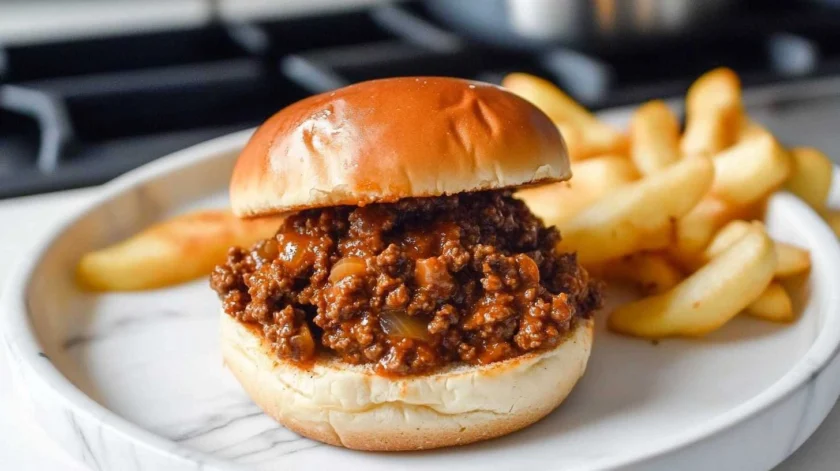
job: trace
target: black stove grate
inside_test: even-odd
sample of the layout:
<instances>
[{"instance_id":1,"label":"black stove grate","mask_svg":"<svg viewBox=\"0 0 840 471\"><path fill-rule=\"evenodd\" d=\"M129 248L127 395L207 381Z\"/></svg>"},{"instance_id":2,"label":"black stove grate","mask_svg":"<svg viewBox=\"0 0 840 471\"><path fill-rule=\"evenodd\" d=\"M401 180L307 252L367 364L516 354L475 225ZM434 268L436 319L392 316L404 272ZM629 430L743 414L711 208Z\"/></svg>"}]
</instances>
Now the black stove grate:
<instances>
[{"instance_id":1,"label":"black stove grate","mask_svg":"<svg viewBox=\"0 0 840 471\"><path fill-rule=\"evenodd\" d=\"M420 3L407 3L289 20L227 24L219 21L202 28L33 45L0 47L0 198L99 184L166 153L224 134L256 125L278 109L308 95L363 80L400 75L449 75L497 82L509 71L528 71L554 80L573 96L596 109L682 93L696 76L714 66L729 65L741 74L747 86L840 73L840 10L821 9L805 2L752 2L700 36L672 38L617 49L594 43L583 52L551 47L537 51L510 51L475 42L433 20Z\"/></svg>"}]
</instances>

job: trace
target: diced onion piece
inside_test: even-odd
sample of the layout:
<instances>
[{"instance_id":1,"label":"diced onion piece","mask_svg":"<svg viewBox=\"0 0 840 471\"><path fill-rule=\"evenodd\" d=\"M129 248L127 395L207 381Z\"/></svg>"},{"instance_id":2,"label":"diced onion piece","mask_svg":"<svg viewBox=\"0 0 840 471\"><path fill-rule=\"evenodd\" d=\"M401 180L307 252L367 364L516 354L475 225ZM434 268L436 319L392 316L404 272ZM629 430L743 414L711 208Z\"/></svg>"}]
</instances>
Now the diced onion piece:
<instances>
[{"instance_id":1,"label":"diced onion piece","mask_svg":"<svg viewBox=\"0 0 840 471\"><path fill-rule=\"evenodd\" d=\"M526 284L538 284L540 279L539 267L533 259L527 255L523 254L518 254L516 258L519 268L519 272L520 276Z\"/></svg>"},{"instance_id":2,"label":"diced onion piece","mask_svg":"<svg viewBox=\"0 0 840 471\"><path fill-rule=\"evenodd\" d=\"M258 268L265 264L269 264L279 256L279 250L277 240L274 238L270 238L259 242L253 246L251 253L252 257L256 263Z\"/></svg>"},{"instance_id":3,"label":"diced onion piece","mask_svg":"<svg viewBox=\"0 0 840 471\"><path fill-rule=\"evenodd\" d=\"M380 326L386 335L394 337L402 337L423 340L428 340L429 336L426 323L416 318L413 318L403 311L390 310L381 312L379 316Z\"/></svg>"},{"instance_id":4,"label":"diced onion piece","mask_svg":"<svg viewBox=\"0 0 840 471\"><path fill-rule=\"evenodd\" d=\"M311 358L315 352L315 342L308 325L302 325L299 330L297 335L292 337L292 342L296 351L297 358Z\"/></svg>"},{"instance_id":5,"label":"diced onion piece","mask_svg":"<svg viewBox=\"0 0 840 471\"><path fill-rule=\"evenodd\" d=\"M366 271L366 266L364 260L358 257L346 257L341 259L333 266L328 280L332 283L335 283L346 277L357 275L363 275Z\"/></svg>"},{"instance_id":6,"label":"diced onion piece","mask_svg":"<svg viewBox=\"0 0 840 471\"><path fill-rule=\"evenodd\" d=\"M446 292L454 288L454 283L445 263L436 258L432 258L420 259L416 261L415 274L415 281L418 286Z\"/></svg>"},{"instance_id":7,"label":"diced onion piece","mask_svg":"<svg viewBox=\"0 0 840 471\"><path fill-rule=\"evenodd\" d=\"M317 242L314 238L304 235L288 232L282 232L277 235L278 253L278 259L285 262L286 266L296 268L305 263L311 263L314 259L314 248Z\"/></svg>"}]
</instances>

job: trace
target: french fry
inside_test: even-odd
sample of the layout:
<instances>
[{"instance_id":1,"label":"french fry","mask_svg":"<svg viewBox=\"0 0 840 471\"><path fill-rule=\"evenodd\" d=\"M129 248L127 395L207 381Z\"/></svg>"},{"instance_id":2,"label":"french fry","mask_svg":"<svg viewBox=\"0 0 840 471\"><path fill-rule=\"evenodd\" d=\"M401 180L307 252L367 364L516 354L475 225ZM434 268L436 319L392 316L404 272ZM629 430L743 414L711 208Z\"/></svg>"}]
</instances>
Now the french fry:
<instances>
[{"instance_id":1,"label":"french fry","mask_svg":"<svg viewBox=\"0 0 840 471\"><path fill-rule=\"evenodd\" d=\"M694 118L687 122L686 128L680 142L680 149L683 156L711 156L731 146L736 140L738 134L733 130L737 119L733 116L737 116L734 112L728 109L714 109L706 112L703 116Z\"/></svg>"},{"instance_id":2,"label":"french fry","mask_svg":"<svg viewBox=\"0 0 840 471\"><path fill-rule=\"evenodd\" d=\"M684 268L694 270L699 255L709 243L716 232L730 220L734 217L734 212L730 206L715 197L706 196L693 208L685 215L678 220L675 227L674 242L668 249L669 257Z\"/></svg>"},{"instance_id":3,"label":"french fry","mask_svg":"<svg viewBox=\"0 0 840 471\"><path fill-rule=\"evenodd\" d=\"M571 161L573 162L582 161L581 155L586 153L585 145L586 145L582 132L576 127L572 125L563 123L555 123L563 138Z\"/></svg>"},{"instance_id":4,"label":"french fry","mask_svg":"<svg viewBox=\"0 0 840 471\"><path fill-rule=\"evenodd\" d=\"M686 114L698 114L708 110L734 107L742 109L742 99L740 77L732 70L725 67L719 67L705 73L695 80L688 90L686 97Z\"/></svg>"},{"instance_id":5,"label":"french fry","mask_svg":"<svg viewBox=\"0 0 840 471\"><path fill-rule=\"evenodd\" d=\"M706 158L692 158L683 160L655 174L612 191L559 227L562 235L558 248L561 252L577 252L578 258L583 265L596 264L645 250L664 249L672 239L673 227L676 220L691 210L710 188L714 175L713 165Z\"/></svg>"},{"instance_id":6,"label":"french fry","mask_svg":"<svg viewBox=\"0 0 840 471\"><path fill-rule=\"evenodd\" d=\"M680 125L678 119L666 104L660 100L654 100L644 104L636 110L632 118L630 128L631 150L630 154L633 161L641 173L645 175L650 174L668 166L679 160L679 153Z\"/></svg>"},{"instance_id":7,"label":"french fry","mask_svg":"<svg viewBox=\"0 0 840 471\"><path fill-rule=\"evenodd\" d=\"M616 281L630 284L645 295L657 294L668 290L677 285L682 280L682 273L661 254L645 252L641 252L607 262L599 266L590 269L593 276L612 281Z\"/></svg>"},{"instance_id":8,"label":"french fry","mask_svg":"<svg viewBox=\"0 0 840 471\"><path fill-rule=\"evenodd\" d=\"M516 196L526 202L533 213L545 221L547 225L558 225L564 223L604 195L612 190L637 179L638 175L632 163L625 158L618 156L600 156L571 164L573 177L569 182L554 183L518 191Z\"/></svg>"},{"instance_id":9,"label":"french fry","mask_svg":"<svg viewBox=\"0 0 840 471\"><path fill-rule=\"evenodd\" d=\"M77 266L77 280L82 287L96 291L123 291L153 289L185 282L210 273L215 265L223 262L230 246L248 246L275 233L282 221L282 217L275 217L243 220L235 217L228 211L208 210L182 215L155 225L119 243L83 255Z\"/></svg>"},{"instance_id":10,"label":"french fry","mask_svg":"<svg viewBox=\"0 0 840 471\"><path fill-rule=\"evenodd\" d=\"M608 327L617 333L655 339L673 336L703 336L719 328L757 299L771 282L776 263L775 253L772 241L760 227L751 227L747 234L709 263L667 292L620 306L609 316Z\"/></svg>"},{"instance_id":11,"label":"french fry","mask_svg":"<svg viewBox=\"0 0 840 471\"><path fill-rule=\"evenodd\" d=\"M680 144L683 155L701 155L710 156L723 150L734 143L742 126L743 116L740 80L732 70L725 68L717 68L705 74L695 81L689 89L686 98L686 128Z\"/></svg>"},{"instance_id":12,"label":"french fry","mask_svg":"<svg viewBox=\"0 0 840 471\"><path fill-rule=\"evenodd\" d=\"M819 210L825 207L832 184L833 164L827 156L815 148L800 147L792 149L790 153L792 170L785 186L790 191L799 197L813 208Z\"/></svg>"},{"instance_id":13,"label":"french fry","mask_svg":"<svg viewBox=\"0 0 840 471\"><path fill-rule=\"evenodd\" d=\"M777 268L775 274L776 278L786 278L810 271L811 263L810 254L807 250L785 243L776 241L777 261L778 259Z\"/></svg>"},{"instance_id":14,"label":"french fry","mask_svg":"<svg viewBox=\"0 0 840 471\"><path fill-rule=\"evenodd\" d=\"M741 220L737 220L729 223L717 232L712 240L704 252L704 262L707 262L725 251L748 233L753 226L759 226L763 231L763 224L756 222L750 222Z\"/></svg>"},{"instance_id":15,"label":"french fry","mask_svg":"<svg viewBox=\"0 0 840 471\"><path fill-rule=\"evenodd\" d=\"M756 202L781 186L790 173L790 158L785 150L772 135L766 134L742 141L712 158L715 168L715 180L711 190L712 194L725 202L738 206L745 206Z\"/></svg>"},{"instance_id":16,"label":"french fry","mask_svg":"<svg viewBox=\"0 0 840 471\"><path fill-rule=\"evenodd\" d=\"M753 121L746 116L744 116L741 123L735 142L760 136L769 132L764 127Z\"/></svg>"},{"instance_id":17,"label":"french fry","mask_svg":"<svg viewBox=\"0 0 840 471\"><path fill-rule=\"evenodd\" d=\"M777 278L785 278L803 273L809 270L811 265L810 255L807 250L782 242L775 241L774 245L777 261L777 265L773 275ZM763 228L762 224L755 222L751 223L740 220L736 220L729 223L716 234L704 253L705 260L710 260L726 250L749 232L751 227L757 226Z\"/></svg>"},{"instance_id":18,"label":"french fry","mask_svg":"<svg viewBox=\"0 0 840 471\"><path fill-rule=\"evenodd\" d=\"M765 290L757 299L747 306L744 312L753 317L775 322L792 322L795 318L792 301L789 295L781 284L777 282L771 282Z\"/></svg>"},{"instance_id":19,"label":"french fry","mask_svg":"<svg viewBox=\"0 0 840 471\"><path fill-rule=\"evenodd\" d=\"M602 122L549 81L524 73L514 73L506 76L502 82L504 87L531 102L539 108L564 131L571 129L567 142L571 158L576 160L598 155L607 154L624 153L627 149L627 137L618 130Z\"/></svg>"}]
</instances>

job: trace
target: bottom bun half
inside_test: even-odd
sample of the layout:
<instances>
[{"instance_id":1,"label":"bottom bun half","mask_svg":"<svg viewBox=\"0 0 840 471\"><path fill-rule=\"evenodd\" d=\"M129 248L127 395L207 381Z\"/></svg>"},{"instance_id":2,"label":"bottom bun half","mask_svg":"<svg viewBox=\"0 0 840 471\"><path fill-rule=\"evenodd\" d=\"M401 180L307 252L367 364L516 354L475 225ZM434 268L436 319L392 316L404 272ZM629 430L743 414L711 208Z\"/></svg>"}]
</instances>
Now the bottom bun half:
<instances>
[{"instance_id":1,"label":"bottom bun half","mask_svg":"<svg viewBox=\"0 0 840 471\"><path fill-rule=\"evenodd\" d=\"M543 418L563 401L585 371L593 338L592 320L579 320L565 341L553 349L483 366L461 365L424 376L390 377L376 375L371 368L350 365L334 360L318 360L310 369L276 358L257 332L223 313L221 317L221 346L225 363L255 402L269 415L296 433L328 444L361 450L380 451L418 450L465 444L501 436L523 428Z\"/></svg>"}]
</instances>

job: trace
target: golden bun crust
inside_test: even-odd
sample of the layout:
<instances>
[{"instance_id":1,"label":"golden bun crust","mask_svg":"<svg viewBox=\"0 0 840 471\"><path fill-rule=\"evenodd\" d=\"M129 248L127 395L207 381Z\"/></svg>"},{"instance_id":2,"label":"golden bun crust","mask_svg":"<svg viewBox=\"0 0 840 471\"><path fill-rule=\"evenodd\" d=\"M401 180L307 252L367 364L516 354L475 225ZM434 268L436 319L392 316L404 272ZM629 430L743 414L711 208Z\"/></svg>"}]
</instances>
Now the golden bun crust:
<instances>
[{"instance_id":1,"label":"golden bun crust","mask_svg":"<svg viewBox=\"0 0 840 471\"><path fill-rule=\"evenodd\" d=\"M408 197L436 196L487 189L495 189L568 179L570 171L565 144L556 127L537 107L500 87L484 83L442 77L405 77L369 81L307 98L279 111L258 128L242 152L235 166L230 186L231 206L237 216L253 216L335 205L362 205L375 202L391 202Z\"/></svg>"},{"instance_id":2,"label":"golden bun crust","mask_svg":"<svg viewBox=\"0 0 840 471\"><path fill-rule=\"evenodd\" d=\"M367 451L396 451L428 449L465 444L502 436L523 428L543 418L563 401L583 374L589 357L593 335L592 320L579 321L566 340L554 349L484 366L460 366L430 375L406 377L385 377L376 375L368 368L349 365L334 361L320 361L307 370L279 359L269 351L263 340L248 327L222 312L221 319L222 351L225 363L251 397L267 414L296 433L328 444Z\"/></svg>"}]
</instances>

